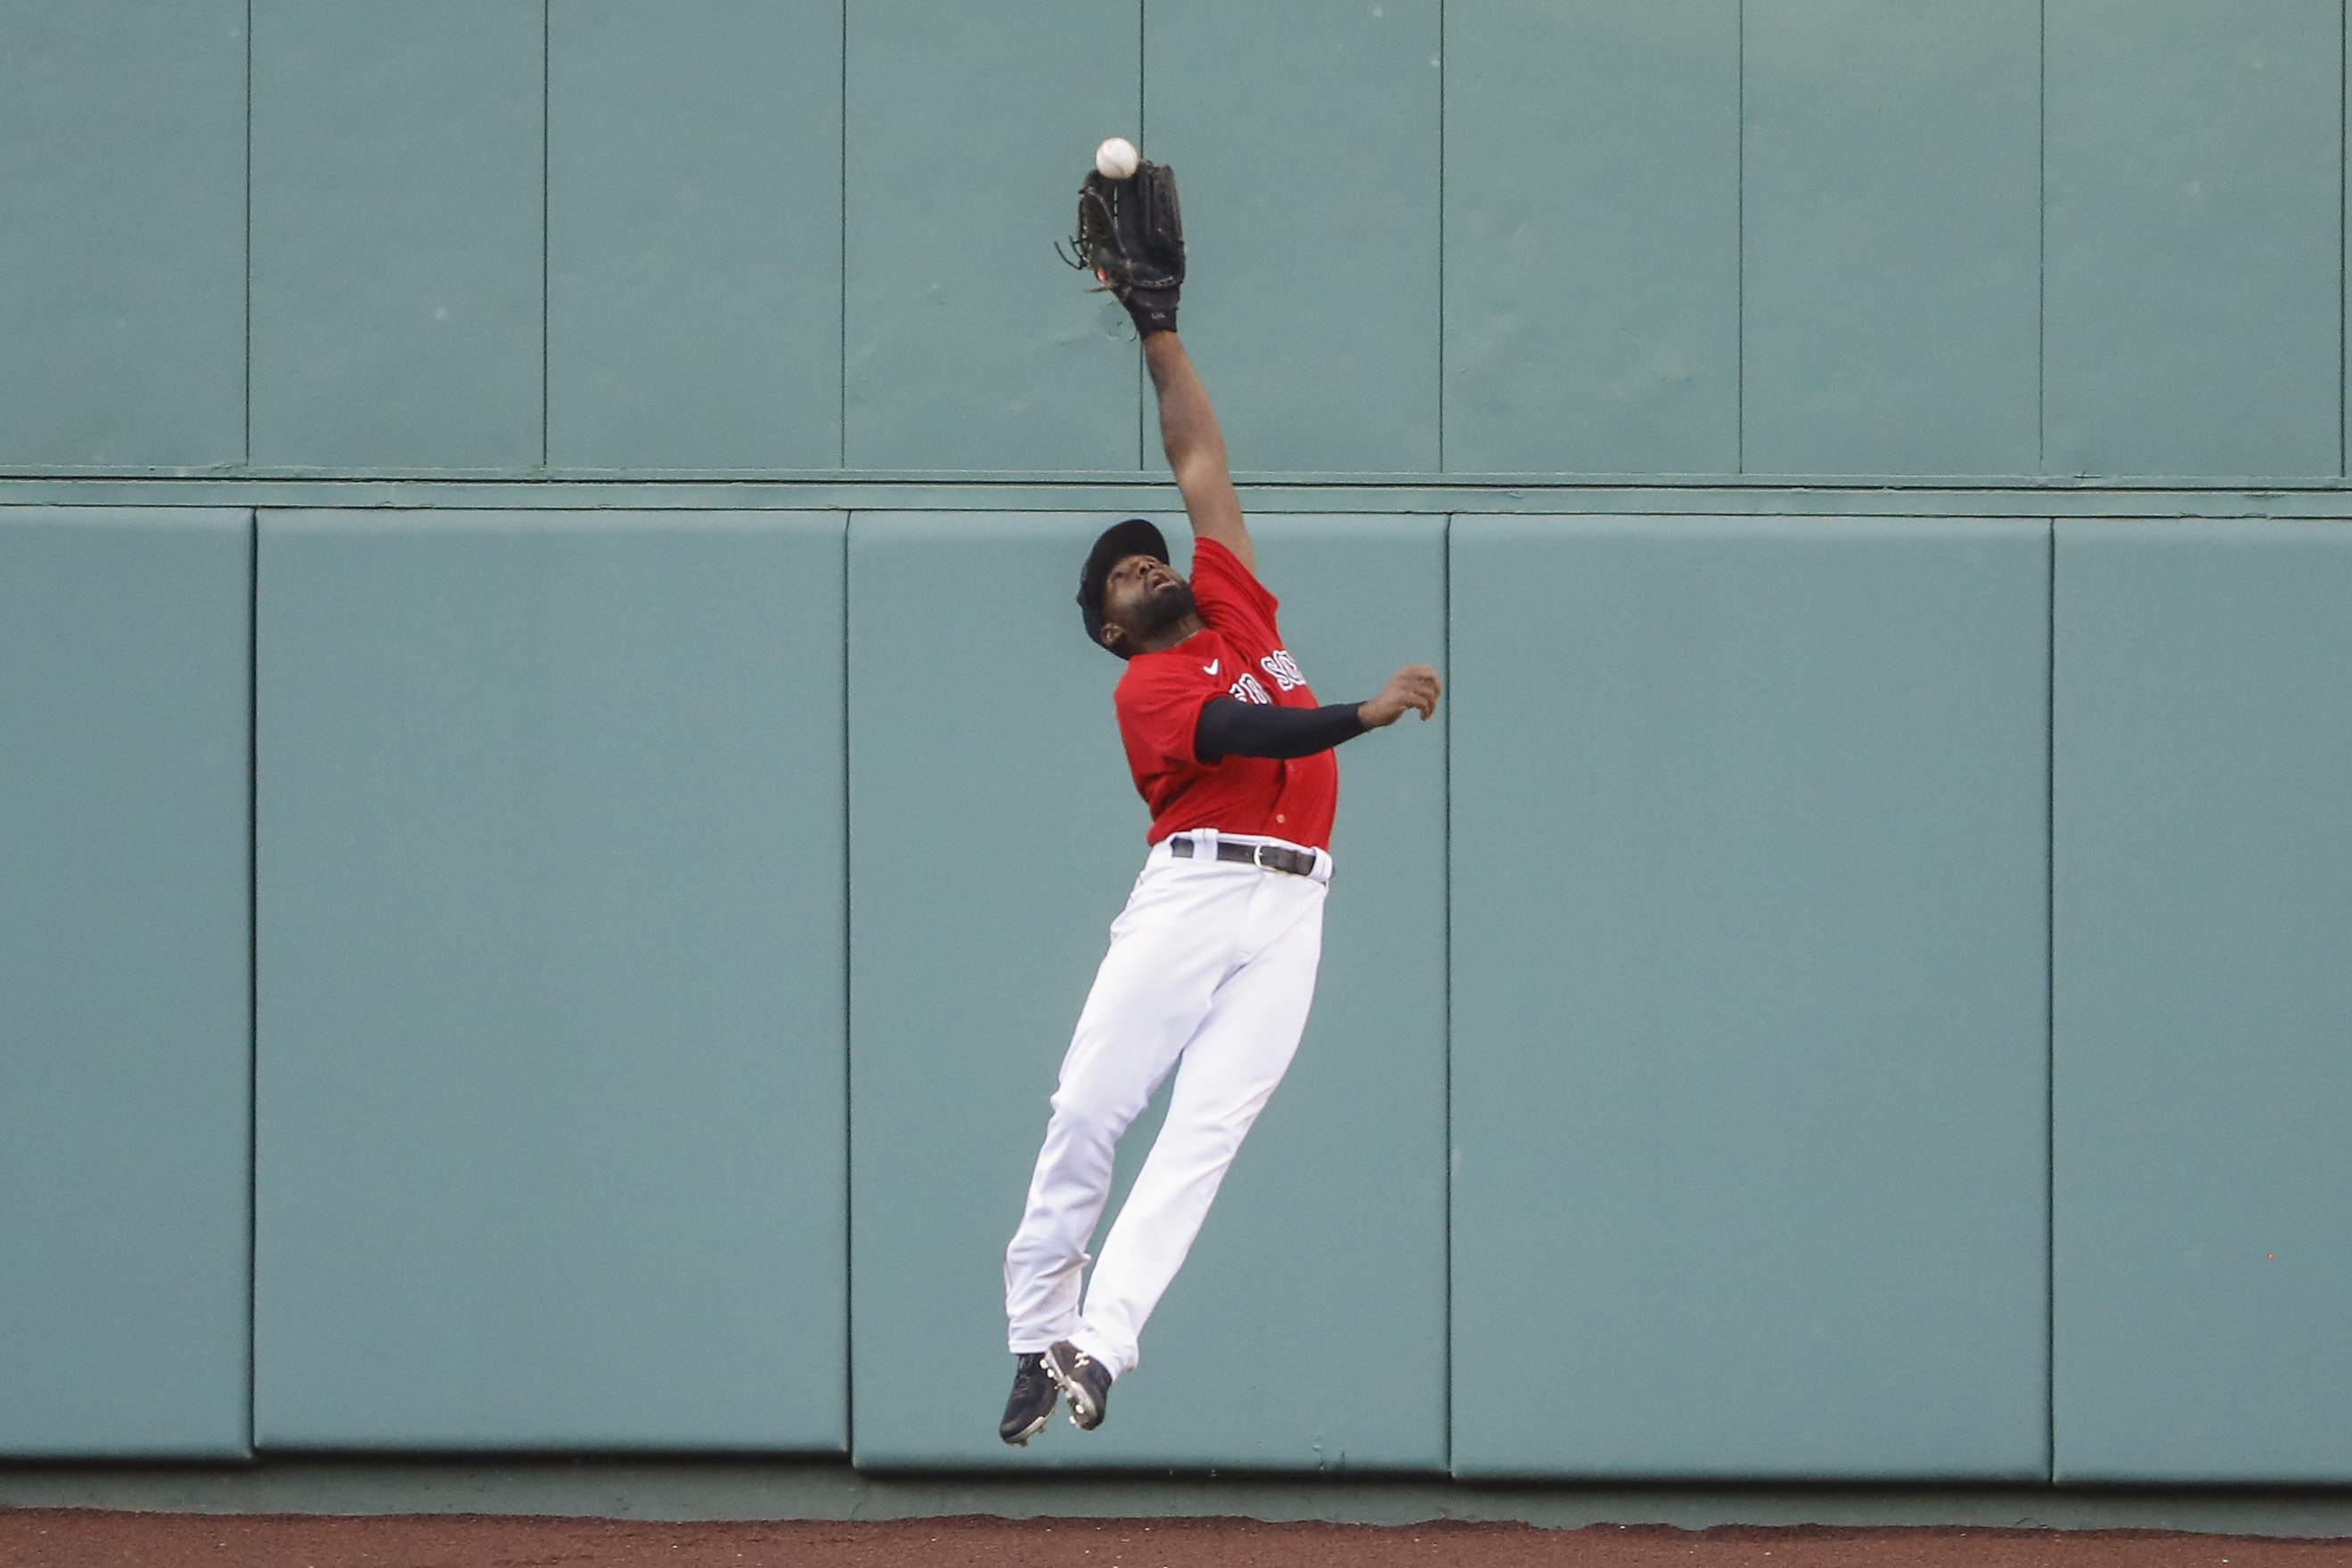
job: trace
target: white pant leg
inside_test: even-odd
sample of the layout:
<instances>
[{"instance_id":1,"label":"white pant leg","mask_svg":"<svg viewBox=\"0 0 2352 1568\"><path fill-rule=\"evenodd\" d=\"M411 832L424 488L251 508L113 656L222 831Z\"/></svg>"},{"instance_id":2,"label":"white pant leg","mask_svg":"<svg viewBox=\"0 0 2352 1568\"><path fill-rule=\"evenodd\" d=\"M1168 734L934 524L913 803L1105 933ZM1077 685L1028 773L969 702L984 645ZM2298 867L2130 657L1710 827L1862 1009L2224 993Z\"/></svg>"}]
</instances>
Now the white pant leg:
<instances>
[{"instance_id":1,"label":"white pant leg","mask_svg":"<svg viewBox=\"0 0 2352 1568\"><path fill-rule=\"evenodd\" d=\"M1006 1250L1004 1268L1009 1346L1016 1353L1039 1351L1075 1333L1079 1324L1080 1275L1112 1181L1115 1142L1143 1108L1204 1018L1239 947L1255 868L1171 858L1163 848L1150 857L1118 919L1064 1060L1046 1136L1036 1163L1021 1224Z\"/></svg>"},{"instance_id":2,"label":"white pant leg","mask_svg":"<svg viewBox=\"0 0 2352 1568\"><path fill-rule=\"evenodd\" d=\"M1319 958L1325 887L1310 879L1244 868L1256 882L1243 935L1241 962L1217 992L1199 1029L1184 1047L1162 1128L1103 1247L1074 1342L1118 1377L1139 1364L1140 1330L1184 1260L1233 1159L1293 1058L1309 1011Z\"/></svg>"}]
</instances>

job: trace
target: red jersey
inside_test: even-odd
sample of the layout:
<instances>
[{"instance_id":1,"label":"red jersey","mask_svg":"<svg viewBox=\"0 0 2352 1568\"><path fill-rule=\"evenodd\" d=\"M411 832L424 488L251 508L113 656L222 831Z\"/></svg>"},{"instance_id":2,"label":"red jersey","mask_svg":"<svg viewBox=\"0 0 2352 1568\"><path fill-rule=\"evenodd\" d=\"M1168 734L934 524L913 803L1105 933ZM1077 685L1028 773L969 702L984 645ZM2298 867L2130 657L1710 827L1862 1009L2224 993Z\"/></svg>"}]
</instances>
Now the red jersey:
<instances>
[{"instance_id":1,"label":"red jersey","mask_svg":"<svg viewBox=\"0 0 2352 1568\"><path fill-rule=\"evenodd\" d=\"M1153 845L1175 833L1198 827L1270 837L1328 850L1338 793L1338 765L1332 751L1292 760L1229 756L1207 764L1195 754L1194 739L1202 707L1217 697L1304 709L1319 706L1276 626L1278 603L1230 551L1212 539L1196 540L1191 584L1205 629L1172 648L1133 656L1115 689L1115 709L1135 784L1154 816L1147 838Z\"/></svg>"}]
</instances>

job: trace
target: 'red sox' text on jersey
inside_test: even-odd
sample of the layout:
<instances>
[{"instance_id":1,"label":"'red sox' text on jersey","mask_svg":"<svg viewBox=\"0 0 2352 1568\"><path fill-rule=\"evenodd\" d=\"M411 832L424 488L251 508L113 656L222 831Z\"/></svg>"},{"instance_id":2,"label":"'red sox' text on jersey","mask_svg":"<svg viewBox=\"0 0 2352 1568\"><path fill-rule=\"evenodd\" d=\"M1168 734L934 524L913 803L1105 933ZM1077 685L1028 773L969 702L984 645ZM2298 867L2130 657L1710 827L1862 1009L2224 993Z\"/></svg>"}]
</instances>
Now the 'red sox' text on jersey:
<instances>
[{"instance_id":1,"label":"'red sox' text on jersey","mask_svg":"<svg viewBox=\"0 0 2352 1568\"><path fill-rule=\"evenodd\" d=\"M1294 760L1232 756L1206 764L1195 754L1194 739L1202 710L1212 700L1226 696L1248 702L1312 709L1318 705L1298 666L1283 646L1276 622L1278 602L1223 544L1205 538L1196 540L1190 583L1205 629L1172 648L1130 658L1113 696L1118 724L1136 787L1153 815L1147 840L1155 845L1174 833L1198 828L1276 838L1327 850L1338 796L1338 760L1331 750Z\"/></svg>"}]
</instances>

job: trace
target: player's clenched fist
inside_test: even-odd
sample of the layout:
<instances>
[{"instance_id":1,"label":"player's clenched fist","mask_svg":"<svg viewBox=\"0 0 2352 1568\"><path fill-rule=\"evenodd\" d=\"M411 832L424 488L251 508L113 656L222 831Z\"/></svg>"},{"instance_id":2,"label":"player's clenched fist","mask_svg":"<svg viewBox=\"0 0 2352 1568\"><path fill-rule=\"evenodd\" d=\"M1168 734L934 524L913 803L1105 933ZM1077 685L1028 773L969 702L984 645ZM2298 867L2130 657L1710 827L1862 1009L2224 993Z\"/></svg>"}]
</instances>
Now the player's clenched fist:
<instances>
[{"instance_id":1,"label":"player's clenched fist","mask_svg":"<svg viewBox=\"0 0 2352 1568\"><path fill-rule=\"evenodd\" d=\"M1424 721L1431 717L1442 692L1442 684L1434 668L1426 663L1405 667L1393 675L1378 695L1359 706L1358 716L1366 730L1391 725L1408 710L1417 710Z\"/></svg>"}]
</instances>

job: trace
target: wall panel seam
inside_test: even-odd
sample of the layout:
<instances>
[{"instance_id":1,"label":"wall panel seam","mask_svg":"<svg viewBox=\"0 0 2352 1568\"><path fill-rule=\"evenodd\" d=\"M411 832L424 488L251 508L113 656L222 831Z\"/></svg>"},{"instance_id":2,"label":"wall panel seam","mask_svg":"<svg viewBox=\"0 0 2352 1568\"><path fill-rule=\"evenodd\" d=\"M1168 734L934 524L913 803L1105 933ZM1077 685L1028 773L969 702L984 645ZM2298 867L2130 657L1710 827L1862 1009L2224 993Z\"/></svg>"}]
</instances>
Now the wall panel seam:
<instances>
[{"instance_id":1,"label":"wall panel seam","mask_svg":"<svg viewBox=\"0 0 2352 1568\"><path fill-rule=\"evenodd\" d=\"M846 470L847 292L848 252L848 148L847 96L849 64L849 0L841 0L838 119L840 261L837 283L838 321L837 411L837 467ZM845 513L845 553L848 519Z\"/></svg>"},{"instance_id":2,"label":"wall panel seam","mask_svg":"<svg viewBox=\"0 0 2352 1568\"><path fill-rule=\"evenodd\" d=\"M1149 0L1137 0L1138 28L1137 122L1137 142L1139 147L1149 149L1148 105L1149 101L1148 61L1148 24ZM1141 473L1148 466L1148 438L1145 400L1149 367L1139 334L1135 354L1136 380L1136 469Z\"/></svg>"},{"instance_id":3,"label":"wall panel seam","mask_svg":"<svg viewBox=\"0 0 2352 1568\"><path fill-rule=\"evenodd\" d=\"M1446 702L1440 739L1442 759L1442 878L1443 923L1441 934L1443 1001L1442 1053L1444 1091L1441 1185L1444 1215L1442 1384L1446 1394L1441 1435L1444 1469L1452 1473L1454 1423L1454 1285L1453 1241L1454 1198L1452 1178L1454 1161L1453 1087L1454 999L1453 870L1454 867L1451 728L1452 700ZM1455 514L1447 513L1441 523L1441 655L1445 680L1452 680L1452 544Z\"/></svg>"},{"instance_id":4,"label":"wall panel seam","mask_svg":"<svg viewBox=\"0 0 2352 1568\"><path fill-rule=\"evenodd\" d=\"M1437 266L1436 471L1446 472L1445 442L1446 336L1447 321L1446 300L1446 79L1451 64L1447 49L1445 0L1439 0L1438 10L1437 210Z\"/></svg>"},{"instance_id":5,"label":"wall panel seam","mask_svg":"<svg viewBox=\"0 0 2352 1568\"><path fill-rule=\"evenodd\" d=\"M539 467L543 473L550 465L550 441L551 284L551 106L552 86L551 50L551 0L541 0L542 20L541 94L541 446Z\"/></svg>"},{"instance_id":6,"label":"wall panel seam","mask_svg":"<svg viewBox=\"0 0 2352 1568\"><path fill-rule=\"evenodd\" d=\"M854 1245L855 1224L854 1104L854 1052L853 927L855 890L851 780L852 765L850 537L856 512L842 511L841 572L842 636L841 712L843 886L842 903L843 1094L842 1100L843 1157L843 1339L842 1431L845 1455L856 1454L854 1383L856 1331Z\"/></svg>"},{"instance_id":7,"label":"wall panel seam","mask_svg":"<svg viewBox=\"0 0 2352 1568\"><path fill-rule=\"evenodd\" d=\"M2054 895L2055 875L2056 519L2046 522L2045 629L2045 1072L2044 1093L2045 1208L2044 1219L2045 1305L2045 1473L2054 1485L2056 1475L2055 1334L2056 1329L2055 1210L2057 1182L2055 1164L2055 951Z\"/></svg>"},{"instance_id":8,"label":"wall panel seam","mask_svg":"<svg viewBox=\"0 0 2352 1568\"><path fill-rule=\"evenodd\" d=\"M253 461L253 312L254 111L255 13L254 0L247 0L245 11L246 37L244 184L244 284L243 466L249 468Z\"/></svg>"},{"instance_id":9,"label":"wall panel seam","mask_svg":"<svg viewBox=\"0 0 2352 1568\"><path fill-rule=\"evenodd\" d=\"M1746 343L1745 293L1746 270L1745 264L1745 35L1746 0L1738 0L1735 47L1737 81L1735 105L1736 148L1735 165L1735 473L1745 474L1745 349Z\"/></svg>"},{"instance_id":10,"label":"wall panel seam","mask_svg":"<svg viewBox=\"0 0 2352 1568\"><path fill-rule=\"evenodd\" d=\"M260 563L257 508L247 511L247 1098L246 1219L247 1223L246 1447L254 1448L257 1424L257 1259L258 1245L257 1189L258 1112L258 613Z\"/></svg>"}]
</instances>

